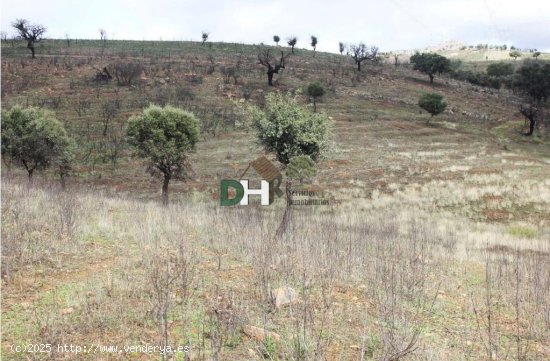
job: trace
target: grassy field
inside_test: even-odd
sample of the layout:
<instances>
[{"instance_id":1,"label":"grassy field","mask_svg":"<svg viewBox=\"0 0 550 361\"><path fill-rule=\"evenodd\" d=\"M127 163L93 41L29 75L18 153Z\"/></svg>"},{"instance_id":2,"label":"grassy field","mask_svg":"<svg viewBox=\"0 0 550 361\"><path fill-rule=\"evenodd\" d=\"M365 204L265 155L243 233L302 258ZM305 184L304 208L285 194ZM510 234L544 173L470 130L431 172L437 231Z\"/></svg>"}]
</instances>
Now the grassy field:
<instances>
[{"instance_id":1,"label":"grassy field","mask_svg":"<svg viewBox=\"0 0 550 361\"><path fill-rule=\"evenodd\" d=\"M74 177L69 178L68 191L61 191L53 174L44 171L30 188L20 167L6 164L2 171L2 360L46 359L303 360L544 360L550 357L550 148L548 128L540 127L532 138L521 135L526 126L518 110L520 99L506 90L490 90L438 76L432 89L427 78L403 65L366 65L360 74L346 57L297 49L273 87L268 87L264 68L256 64L257 47L242 44L108 41L105 49L99 41L66 42L60 40L42 42L33 61L22 44L2 43L2 106L27 105L52 109L79 144ZM302 91L311 81L320 81L328 92L317 108L330 116L332 132L331 151L319 164L316 178L302 186L329 201L330 205L293 207L289 230L281 237L274 236L285 206L281 198L269 207L218 207L219 179L238 177L252 159L264 154L242 111L242 104L262 104L268 91ZM194 180L172 183L172 204L167 208L160 205L160 179L148 176L145 163L134 158L124 142L125 121L150 103L176 105L193 111L202 120L202 139L191 159L195 173ZM130 87L94 81L97 70L119 61L143 63L145 71ZM433 90L444 95L448 109L427 124L428 117L416 104L420 95ZM189 345L190 353L115 352L95 346ZM57 351L38 353L12 352L13 345L62 343L88 347L79 354ZM223 68L239 64L237 81L224 82ZM312 108L304 95L301 101Z\"/></svg>"}]
</instances>

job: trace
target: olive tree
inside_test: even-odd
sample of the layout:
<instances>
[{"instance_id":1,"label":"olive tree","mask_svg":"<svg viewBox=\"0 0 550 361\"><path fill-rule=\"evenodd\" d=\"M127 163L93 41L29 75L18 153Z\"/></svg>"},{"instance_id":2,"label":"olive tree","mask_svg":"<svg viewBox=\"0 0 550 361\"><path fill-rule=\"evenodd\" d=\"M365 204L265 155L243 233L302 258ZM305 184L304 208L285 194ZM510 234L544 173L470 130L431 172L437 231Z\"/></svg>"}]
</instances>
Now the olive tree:
<instances>
[{"instance_id":1,"label":"olive tree","mask_svg":"<svg viewBox=\"0 0 550 361\"><path fill-rule=\"evenodd\" d=\"M291 53L294 54L294 48L296 45L298 40L296 36L292 36L287 39L287 43L291 48Z\"/></svg>"},{"instance_id":2,"label":"olive tree","mask_svg":"<svg viewBox=\"0 0 550 361\"><path fill-rule=\"evenodd\" d=\"M171 179L187 179L191 171L188 154L195 149L196 144L199 140L199 124L193 113L169 106L161 107L151 104L142 114L131 117L128 122L127 133L129 144L134 147L138 156L149 160L150 164L149 171L153 175L159 172L163 175L162 197L164 206L169 204L168 187Z\"/></svg>"},{"instance_id":3,"label":"olive tree","mask_svg":"<svg viewBox=\"0 0 550 361\"><path fill-rule=\"evenodd\" d=\"M414 64L413 69L421 72L428 75L430 80L430 84L433 84L435 74L441 75L441 73L448 72L451 64L449 59L445 57L438 54L432 53L423 53L421 54L417 52L410 59L411 64Z\"/></svg>"},{"instance_id":4,"label":"olive tree","mask_svg":"<svg viewBox=\"0 0 550 361\"><path fill-rule=\"evenodd\" d=\"M353 44L349 45L349 54L354 61L357 66L357 70L361 72L361 65L363 61L370 61L374 63L378 62L380 60L379 53L378 55L379 50L377 46L368 47L362 42L358 44Z\"/></svg>"},{"instance_id":5,"label":"olive tree","mask_svg":"<svg viewBox=\"0 0 550 361\"><path fill-rule=\"evenodd\" d=\"M316 112L316 107L317 99L321 98L325 93L325 91L321 84L319 82L310 83L307 89L307 93L313 100L314 108L314 112Z\"/></svg>"},{"instance_id":6,"label":"olive tree","mask_svg":"<svg viewBox=\"0 0 550 361\"><path fill-rule=\"evenodd\" d=\"M268 84L269 86L273 86L273 78L274 74L278 74L280 70L285 68L285 63L286 59L291 55L289 54L285 55L282 50L280 58L277 58L272 55L269 49L261 49L257 57L258 61L257 65L258 64L263 66L267 68Z\"/></svg>"},{"instance_id":7,"label":"olive tree","mask_svg":"<svg viewBox=\"0 0 550 361\"><path fill-rule=\"evenodd\" d=\"M277 46L279 45L280 37L278 35L274 35L273 37L273 41L275 42Z\"/></svg>"},{"instance_id":8,"label":"olive tree","mask_svg":"<svg viewBox=\"0 0 550 361\"><path fill-rule=\"evenodd\" d=\"M313 49L313 55L315 58L316 47L318 43L318 39L317 37L312 35L311 38L311 45Z\"/></svg>"},{"instance_id":9,"label":"olive tree","mask_svg":"<svg viewBox=\"0 0 550 361\"><path fill-rule=\"evenodd\" d=\"M249 110L253 124L256 129L258 139L267 152L274 152L278 161L286 167L294 157L307 156L314 162L319 160L328 149L329 128L327 115L309 112L306 108L298 104L297 97L276 93L271 93L266 96L266 106L264 110L257 107L250 107ZM286 185L287 202L282 220L276 232L276 236L280 237L286 230L291 216L292 194L292 180L287 178Z\"/></svg>"},{"instance_id":10,"label":"olive tree","mask_svg":"<svg viewBox=\"0 0 550 361\"><path fill-rule=\"evenodd\" d=\"M517 50L512 50L509 54L509 56L513 58L515 60L517 60L517 58L522 56L521 52Z\"/></svg>"},{"instance_id":11,"label":"olive tree","mask_svg":"<svg viewBox=\"0 0 550 361\"><path fill-rule=\"evenodd\" d=\"M521 104L520 111L529 121L529 132L524 135L531 136L537 123L537 117L543 123L548 100L550 97L550 63L543 63L535 61L526 61L516 72L512 85L513 89L524 97L528 105Z\"/></svg>"},{"instance_id":12,"label":"olive tree","mask_svg":"<svg viewBox=\"0 0 550 361\"><path fill-rule=\"evenodd\" d=\"M342 56L343 54L344 50L345 52L346 47L344 43L343 42L339 42L339 51Z\"/></svg>"},{"instance_id":13,"label":"olive tree","mask_svg":"<svg viewBox=\"0 0 550 361\"><path fill-rule=\"evenodd\" d=\"M204 31L201 33L202 41L201 45L203 45L208 41L209 37L209 32Z\"/></svg>"},{"instance_id":14,"label":"olive tree","mask_svg":"<svg viewBox=\"0 0 550 361\"><path fill-rule=\"evenodd\" d=\"M278 93L271 93L266 96L266 105L265 110L254 107L249 109L254 127L256 128L258 139L267 151L271 151L275 153L278 161L286 166L294 156L308 155L316 162L328 148L328 138L329 132L327 115L317 113L312 113L298 103L298 98Z\"/></svg>"},{"instance_id":15,"label":"olive tree","mask_svg":"<svg viewBox=\"0 0 550 361\"><path fill-rule=\"evenodd\" d=\"M18 19L11 25L16 29L18 33L19 38L27 41L27 47L31 52L33 60L35 57L35 44L41 41L45 32L47 30L45 26L37 24L31 24L25 19Z\"/></svg>"},{"instance_id":16,"label":"olive tree","mask_svg":"<svg viewBox=\"0 0 550 361\"><path fill-rule=\"evenodd\" d=\"M431 115L430 119L439 114L443 112L446 108L447 104L443 100L443 96L439 94L435 93L426 93L421 96L419 100L418 105L423 109L430 113ZM429 119L428 122L429 124Z\"/></svg>"},{"instance_id":17,"label":"olive tree","mask_svg":"<svg viewBox=\"0 0 550 361\"><path fill-rule=\"evenodd\" d=\"M59 166L59 172L63 186L70 164L74 147L74 142L68 135L62 123L56 119L52 112L36 108L23 108L16 106L2 113L2 133L1 137L2 143L1 148L2 156L22 165L27 170L29 182L32 182L35 170L42 170L55 165Z\"/></svg>"}]
</instances>

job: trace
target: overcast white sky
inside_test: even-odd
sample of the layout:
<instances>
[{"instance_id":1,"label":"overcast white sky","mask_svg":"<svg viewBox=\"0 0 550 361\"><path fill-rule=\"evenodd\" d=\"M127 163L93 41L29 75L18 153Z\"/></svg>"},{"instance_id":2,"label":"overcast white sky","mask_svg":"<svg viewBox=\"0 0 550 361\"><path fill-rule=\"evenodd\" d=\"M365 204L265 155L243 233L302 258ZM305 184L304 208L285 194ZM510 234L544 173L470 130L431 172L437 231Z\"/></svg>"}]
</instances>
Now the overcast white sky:
<instances>
[{"instance_id":1,"label":"overcast white sky","mask_svg":"<svg viewBox=\"0 0 550 361\"><path fill-rule=\"evenodd\" d=\"M277 34L284 40L290 35L298 36L298 47L308 47L310 34L319 38L318 50L337 52L338 41L351 42L363 41L370 45L376 45L385 50L412 49L438 44L450 40L464 41L469 44L485 43L514 45L523 48L535 48L550 52L550 0L314 0L309 1L287 0L242 0L226 1L214 0L198 1L176 0L96 0L90 1L68 0L2 0L1 15L1 30L13 33L9 24L17 18L23 18L45 25L48 29L47 36L51 38L64 38L65 34L79 38L99 38L98 28L106 28L109 38L143 40L199 40L202 30L210 31L212 41L255 43L272 43L272 35Z\"/></svg>"}]
</instances>

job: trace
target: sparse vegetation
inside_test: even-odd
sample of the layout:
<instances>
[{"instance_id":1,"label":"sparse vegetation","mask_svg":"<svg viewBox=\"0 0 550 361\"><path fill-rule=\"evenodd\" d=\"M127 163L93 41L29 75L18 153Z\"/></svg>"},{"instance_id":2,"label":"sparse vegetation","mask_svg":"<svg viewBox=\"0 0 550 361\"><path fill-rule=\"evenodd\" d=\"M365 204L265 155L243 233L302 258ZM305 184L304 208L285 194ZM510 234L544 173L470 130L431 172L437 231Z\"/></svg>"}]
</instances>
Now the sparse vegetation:
<instances>
[{"instance_id":1,"label":"sparse vegetation","mask_svg":"<svg viewBox=\"0 0 550 361\"><path fill-rule=\"evenodd\" d=\"M119 85L124 86L132 85L135 81L141 74L143 70L143 66L141 64L134 62L117 62L110 67L113 74Z\"/></svg>"},{"instance_id":2,"label":"sparse vegetation","mask_svg":"<svg viewBox=\"0 0 550 361\"><path fill-rule=\"evenodd\" d=\"M529 89L544 85L527 79L545 79L546 52L526 63L539 63L539 67L510 75L495 65L502 60L521 69L525 63L510 60L507 52L490 44L440 52L453 59L451 78L443 76L435 87L448 105L436 126L423 124L428 117L418 106L419 97L431 89L422 73L411 69L403 52L397 68L388 52L383 63L354 72L349 57L309 50L295 51L272 88L265 82L267 66L258 65L259 47L232 43L202 46L200 41L127 41L110 39L106 48L100 40L79 40L71 28L71 47L62 39L44 39L37 48L38 59L31 61L26 48L2 41L2 317L2 357L15 360L29 355L11 352L10 344L72 344L190 346L187 354L125 353L122 358L222 360L267 359L276 360L548 360L550 280L549 234L548 131L539 114L533 138L521 136L517 109L536 103ZM77 145L57 154L42 172L35 172L32 188L27 186L28 174L21 162L5 154L6 114L18 104L32 105L60 120ZM277 196L270 206L259 206L253 194L248 207L219 207L219 179L238 179L249 164L264 155L280 169L290 195ZM170 208L157 201L161 186L143 170L165 177L153 160L182 159L186 182L170 182ZM142 70L128 86L119 86L107 80L116 62L141 64ZM321 113L312 113L307 85L317 82L331 95ZM99 355L54 353L32 355L36 359L96 359ZM291 49L269 47L273 69ZM250 167L244 176L256 189L262 177ZM62 193L56 182L67 175L73 176ZM192 129L188 135L175 126L180 119ZM154 107L160 116L149 116L149 103L172 106ZM505 87L496 92L490 84L497 78Z\"/></svg>"}]
</instances>

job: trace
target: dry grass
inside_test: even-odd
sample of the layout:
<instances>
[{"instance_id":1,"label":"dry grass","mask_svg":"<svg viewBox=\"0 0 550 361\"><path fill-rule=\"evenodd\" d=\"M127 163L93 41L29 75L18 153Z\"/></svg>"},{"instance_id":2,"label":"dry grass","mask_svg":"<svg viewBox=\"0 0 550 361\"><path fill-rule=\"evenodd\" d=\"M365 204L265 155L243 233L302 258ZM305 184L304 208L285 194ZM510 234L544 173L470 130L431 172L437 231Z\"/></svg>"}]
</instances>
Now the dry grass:
<instances>
[{"instance_id":1,"label":"dry grass","mask_svg":"<svg viewBox=\"0 0 550 361\"><path fill-rule=\"evenodd\" d=\"M514 360L516 351L533 360L548 357L548 320L550 251L545 231L518 244L503 226L479 224L439 213L423 212L403 202L399 210L384 206L374 211L354 202L325 207L300 207L294 211L290 230L282 239L273 238L281 213L281 206L220 209L215 203L186 201L166 209L155 203L103 196L98 191L65 193L44 185L30 189L17 177L3 180L3 298L4 356L23 358L9 353L8 346L13 342L135 344L190 344L193 359L248 359L253 358L354 360L361 357L388 360L411 345L407 359L481 359L490 351ZM270 291L283 286L293 287L299 293L299 302L282 309L274 309ZM265 327L281 336L278 342L258 342L241 333L243 325ZM159 357L134 354L130 358Z\"/></svg>"}]
</instances>

